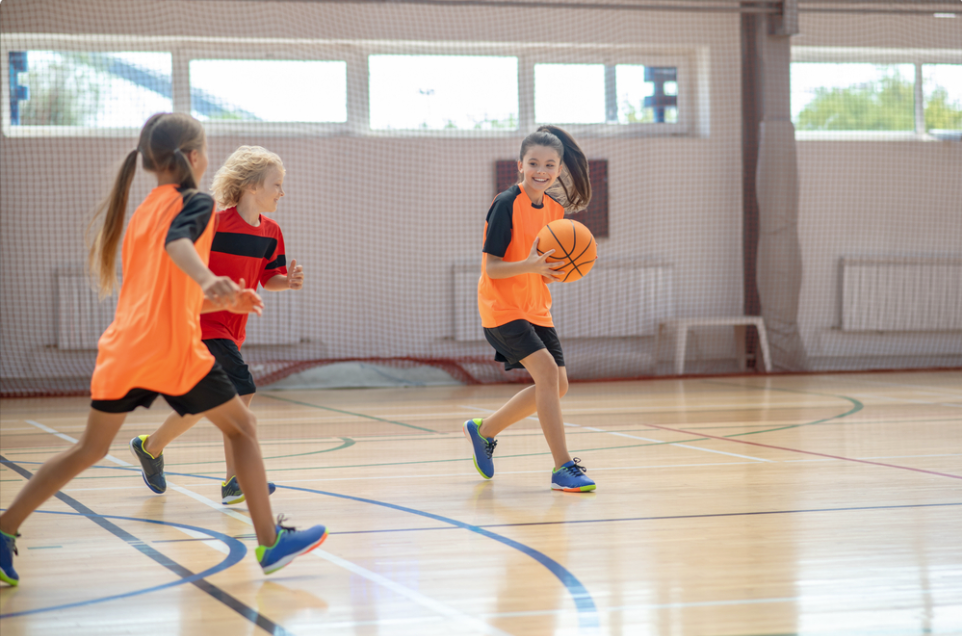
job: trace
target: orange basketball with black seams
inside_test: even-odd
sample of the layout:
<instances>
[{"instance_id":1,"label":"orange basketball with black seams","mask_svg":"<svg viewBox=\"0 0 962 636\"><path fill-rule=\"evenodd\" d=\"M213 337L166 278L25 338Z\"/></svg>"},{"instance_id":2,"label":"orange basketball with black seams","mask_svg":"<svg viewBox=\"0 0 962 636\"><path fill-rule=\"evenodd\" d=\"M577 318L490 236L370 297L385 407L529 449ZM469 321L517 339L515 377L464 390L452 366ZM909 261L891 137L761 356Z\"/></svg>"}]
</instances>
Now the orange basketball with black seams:
<instances>
[{"instance_id":1,"label":"orange basketball with black seams","mask_svg":"<svg viewBox=\"0 0 962 636\"><path fill-rule=\"evenodd\" d=\"M564 278L558 279L559 282L571 282L581 279L591 270L597 258L597 244L590 230L584 224L571 219L566 218L553 221L539 231L538 253L543 254L553 248L554 252L545 261L549 263L565 263L565 266L555 270L564 274Z\"/></svg>"}]
</instances>

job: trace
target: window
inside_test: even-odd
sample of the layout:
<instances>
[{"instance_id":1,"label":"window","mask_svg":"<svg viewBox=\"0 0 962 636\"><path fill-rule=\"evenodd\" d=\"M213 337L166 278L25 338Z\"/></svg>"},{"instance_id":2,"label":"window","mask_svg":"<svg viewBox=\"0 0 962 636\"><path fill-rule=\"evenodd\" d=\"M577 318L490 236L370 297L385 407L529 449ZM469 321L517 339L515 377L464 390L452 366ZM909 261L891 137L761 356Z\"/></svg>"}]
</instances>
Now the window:
<instances>
[{"instance_id":1,"label":"window","mask_svg":"<svg viewBox=\"0 0 962 636\"><path fill-rule=\"evenodd\" d=\"M922 66L924 101L924 107L925 127L926 131L962 131L962 64L927 64Z\"/></svg>"},{"instance_id":2,"label":"window","mask_svg":"<svg viewBox=\"0 0 962 636\"><path fill-rule=\"evenodd\" d=\"M376 130L516 130L518 126L518 63L516 57L435 55L371 55L368 59L369 68L370 128Z\"/></svg>"},{"instance_id":3,"label":"window","mask_svg":"<svg viewBox=\"0 0 962 636\"><path fill-rule=\"evenodd\" d=\"M637 64L606 65L602 64L535 64L535 119L539 123L578 124L606 124L673 123L678 122L677 95L677 67L648 67Z\"/></svg>"},{"instance_id":4,"label":"window","mask_svg":"<svg viewBox=\"0 0 962 636\"><path fill-rule=\"evenodd\" d=\"M189 65L191 92L191 114L202 121L299 122L345 122L347 118L347 66L345 61L328 61L201 59L191 61ZM252 90L250 86L252 79L259 88Z\"/></svg>"},{"instance_id":5,"label":"window","mask_svg":"<svg viewBox=\"0 0 962 636\"><path fill-rule=\"evenodd\" d=\"M15 126L61 126L91 128L111 128L140 127L152 113L172 110L172 57L170 53L152 52L86 52L32 50L28 51L10 51L8 56L11 74L10 125Z\"/></svg>"},{"instance_id":6,"label":"window","mask_svg":"<svg viewBox=\"0 0 962 636\"><path fill-rule=\"evenodd\" d=\"M185 112L204 122L210 135L263 134L282 136L359 136L408 135L498 137L532 130L541 122L575 127L578 136L708 135L708 91L699 89L691 51L652 52L650 46L598 45L574 49L562 44L495 42L426 42L355 40L210 39L197 36L156 36L132 41L126 36L98 35L96 43L64 34L4 33L0 54L9 76L4 78L7 98L2 106L2 134L11 137L122 137L139 128L155 112Z\"/></svg>"},{"instance_id":7,"label":"window","mask_svg":"<svg viewBox=\"0 0 962 636\"><path fill-rule=\"evenodd\" d=\"M676 67L647 67L640 65L625 65L616 65L615 70L617 92L618 122L622 124L639 123L676 123L678 119L677 97L678 93L677 72Z\"/></svg>"},{"instance_id":8,"label":"window","mask_svg":"<svg viewBox=\"0 0 962 636\"><path fill-rule=\"evenodd\" d=\"M580 124L606 123L605 65L601 64L536 64L534 68L535 76L535 118L537 123Z\"/></svg>"},{"instance_id":9,"label":"window","mask_svg":"<svg viewBox=\"0 0 962 636\"><path fill-rule=\"evenodd\" d=\"M792 119L798 131L911 131L915 129L915 66L911 64L896 64L880 65L864 63L793 63L791 67L791 101Z\"/></svg>"}]
</instances>

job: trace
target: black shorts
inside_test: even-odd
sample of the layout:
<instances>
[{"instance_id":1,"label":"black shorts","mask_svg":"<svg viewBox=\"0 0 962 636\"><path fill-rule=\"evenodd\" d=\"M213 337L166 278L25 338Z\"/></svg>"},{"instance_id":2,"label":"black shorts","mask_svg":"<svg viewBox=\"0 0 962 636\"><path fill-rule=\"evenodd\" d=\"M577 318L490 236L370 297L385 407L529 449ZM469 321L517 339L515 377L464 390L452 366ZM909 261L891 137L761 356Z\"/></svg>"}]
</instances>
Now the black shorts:
<instances>
[{"instance_id":1,"label":"black shorts","mask_svg":"<svg viewBox=\"0 0 962 636\"><path fill-rule=\"evenodd\" d=\"M519 319L494 328L484 328L485 337L489 343L496 351L495 360L504 363L506 370L524 368L520 361L532 354L542 349L547 349L554 359L558 367L565 367L561 345L556 330L552 327L546 327L533 324L523 319Z\"/></svg>"},{"instance_id":2,"label":"black shorts","mask_svg":"<svg viewBox=\"0 0 962 636\"><path fill-rule=\"evenodd\" d=\"M124 397L114 400L91 400L91 407L96 410L108 413L128 413L140 406L148 409L158 396L162 394L166 401L180 416L202 413L217 407L231 400L237 393L221 365L215 361L213 369L184 395L173 396L142 388L131 389Z\"/></svg>"},{"instance_id":3,"label":"black shorts","mask_svg":"<svg viewBox=\"0 0 962 636\"><path fill-rule=\"evenodd\" d=\"M252 375L235 342L229 339L207 339L203 341L211 353L224 369L234 386L238 395L242 396L255 393L256 387Z\"/></svg>"}]
</instances>

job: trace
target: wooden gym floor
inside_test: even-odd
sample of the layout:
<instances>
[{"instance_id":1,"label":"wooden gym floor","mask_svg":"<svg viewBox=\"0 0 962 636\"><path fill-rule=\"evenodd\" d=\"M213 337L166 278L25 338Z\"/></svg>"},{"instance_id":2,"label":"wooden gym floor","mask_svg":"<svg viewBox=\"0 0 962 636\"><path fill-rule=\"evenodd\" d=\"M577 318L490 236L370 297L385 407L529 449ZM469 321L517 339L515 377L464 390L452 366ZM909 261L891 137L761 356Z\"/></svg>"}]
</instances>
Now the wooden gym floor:
<instances>
[{"instance_id":1,"label":"wooden gym floor","mask_svg":"<svg viewBox=\"0 0 962 636\"><path fill-rule=\"evenodd\" d=\"M126 443L134 435L151 432L169 412L162 402L130 416L108 457L67 486L21 527L18 588L0 587L0 626L3 634L197 634L454 635L818 635L873 636L962 634L962 375L959 371L690 379L573 385L563 404L570 447L599 485L595 494L572 494L549 491L550 456L536 420L523 421L499 437L495 478L487 483L474 470L460 423L499 407L519 386L263 392L253 402L269 477L280 486L271 503L298 524L326 523L332 532L324 546L269 578L262 575L252 553L255 546L245 505L229 508L218 504L223 459L219 436L206 421L166 450L170 490L153 496L132 466ZM8 506L27 474L82 433L88 404L86 398L3 400L0 434L0 507Z\"/></svg>"}]
</instances>

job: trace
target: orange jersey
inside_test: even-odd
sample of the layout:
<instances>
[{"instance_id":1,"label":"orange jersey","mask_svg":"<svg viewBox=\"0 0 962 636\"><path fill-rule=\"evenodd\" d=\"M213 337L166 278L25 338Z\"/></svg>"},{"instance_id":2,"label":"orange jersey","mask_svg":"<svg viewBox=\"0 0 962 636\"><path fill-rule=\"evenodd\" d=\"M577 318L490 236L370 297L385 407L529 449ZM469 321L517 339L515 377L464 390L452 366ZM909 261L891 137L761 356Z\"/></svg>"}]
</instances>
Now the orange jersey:
<instances>
[{"instance_id":1,"label":"orange jersey","mask_svg":"<svg viewBox=\"0 0 962 636\"><path fill-rule=\"evenodd\" d=\"M507 262L515 262L527 259L534 241L541 229L552 221L563 218L565 209L550 196L544 195L541 208L534 207L520 184L510 188L496 197L489 210L486 220L483 253L500 257ZM521 318L539 326L554 327L551 315L551 295L547 285L539 274L525 274L502 279L491 279L483 268L478 287L478 303L483 328L493 328Z\"/></svg>"},{"instance_id":2,"label":"orange jersey","mask_svg":"<svg viewBox=\"0 0 962 636\"><path fill-rule=\"evenodd\" d=\"M131 388L142 388L173 396L182 395L194 387L213 367L214 359L201 340L200 313L204 298L200 286L175 265L165 250L166 244L180 238L190 238L203 262L207 264L215 229L212 198L205 193L193 192L187 198L176 185L163 185L154 189L132 215L123 240L122 255L123 278L114 320L99 340L97 361L91 383L91 392L93 400L114 400L124 397Z\"/></svg>"}]
</instances>

